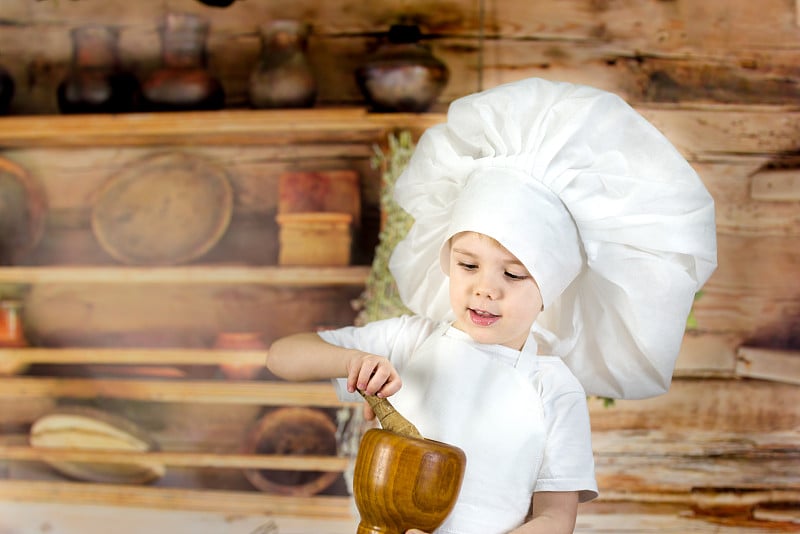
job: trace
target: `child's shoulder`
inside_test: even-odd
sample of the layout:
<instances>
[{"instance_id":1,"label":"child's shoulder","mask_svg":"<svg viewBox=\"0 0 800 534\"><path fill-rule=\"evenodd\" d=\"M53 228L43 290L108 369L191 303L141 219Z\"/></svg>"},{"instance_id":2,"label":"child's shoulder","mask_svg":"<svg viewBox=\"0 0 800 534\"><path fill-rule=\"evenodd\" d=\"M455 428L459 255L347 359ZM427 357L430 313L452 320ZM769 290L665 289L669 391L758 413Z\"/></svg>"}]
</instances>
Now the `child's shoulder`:
<instances>
[{"instance_id":1,"label":"child's shoulder","mask_svg":"<svg viewBox=\"0 0 800 534\"><path fill-rule=\"evenodd\" d=\"M585 390L578 379L561 358L557 356L538 356L537 370L533 377L539 383L540 391L547 394L556 396L569 393L579 393L585 396Z\"/></svg>"}]
</instances>

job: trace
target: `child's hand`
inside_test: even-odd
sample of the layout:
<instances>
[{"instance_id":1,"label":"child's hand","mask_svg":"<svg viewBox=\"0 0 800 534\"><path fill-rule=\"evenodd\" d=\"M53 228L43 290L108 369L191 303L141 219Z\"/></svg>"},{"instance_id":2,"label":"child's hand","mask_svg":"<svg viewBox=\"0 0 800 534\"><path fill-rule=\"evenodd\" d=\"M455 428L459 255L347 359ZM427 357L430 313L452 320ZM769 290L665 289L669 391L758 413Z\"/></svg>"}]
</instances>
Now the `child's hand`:
<instances>
[{"instance_id":1,"label":"child's hand","mask_svg":"<svg viewBox=\"0 0 800 534\"><path fill-rule=\"evenodd\" d=\"M407 530L405 534L428 534L418 529L409 529L411 530Z\"/></svg>"},{"instance_id":2,"label":"child's hand","mask_svg":"<svg viewBox=\"0 0 800 534\"><path fill-rule=\"evenodd\" d=\"M352 393L357 389L368 395L377 395L381 397L387 397L399 391L402 385L399 375L387 358L358 351L347 361L347 390Z\"/></svg>"}]
</instances>

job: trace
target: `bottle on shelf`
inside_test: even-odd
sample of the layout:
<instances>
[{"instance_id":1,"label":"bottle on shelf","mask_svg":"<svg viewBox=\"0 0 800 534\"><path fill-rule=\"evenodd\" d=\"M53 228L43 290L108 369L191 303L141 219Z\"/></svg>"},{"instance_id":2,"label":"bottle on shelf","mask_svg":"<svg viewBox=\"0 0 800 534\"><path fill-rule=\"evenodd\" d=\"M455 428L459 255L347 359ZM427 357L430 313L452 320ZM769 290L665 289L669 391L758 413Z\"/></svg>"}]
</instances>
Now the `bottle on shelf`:
<instances>
[{"instance_id":1,"label":"bottle on shelf","mask_svg":"<svg viewBox=\"0 0 800 534\"><path fill-rule=\"evenodd\" d=\"M256 108L300 108L313 106L317 95L317 87L315 77L306 53L308 38L312 28L309 24L298 20L274 20L263 24L260 28L262 47L260 59L251 74L249 88L249 96L251 105Z\"/></svg>"},{"instance_id":2,"label":"bottle on shelf","mask_svg":"<svg viewBox=\"0 0 800 534\"><path fill-rule=\"evenodd\" d=\"M71 33L72 47L72 59L69 72L57 87L57 99L59 110L64 114L83 113L120 113L133 111L139 92L139 84L135 76L121 68L118 48L119 32L117 28L104 25L92 24L74 28Z\"/></svg>"},{"instance_id":3,"label":"bottle on shelf","mask_svg":"<svg viewBox=\"0 0 800 534\"><path fill-rule=\"evenodd\" d=\"M225 99L224 89L221 83L208 69L206 44L211 24L202 16L190 13L168 13L159 29L162 49L162 66L145 79L142 85L144 109L155 111L216 110L224 107Z\"/></svg>"}]
</instances>

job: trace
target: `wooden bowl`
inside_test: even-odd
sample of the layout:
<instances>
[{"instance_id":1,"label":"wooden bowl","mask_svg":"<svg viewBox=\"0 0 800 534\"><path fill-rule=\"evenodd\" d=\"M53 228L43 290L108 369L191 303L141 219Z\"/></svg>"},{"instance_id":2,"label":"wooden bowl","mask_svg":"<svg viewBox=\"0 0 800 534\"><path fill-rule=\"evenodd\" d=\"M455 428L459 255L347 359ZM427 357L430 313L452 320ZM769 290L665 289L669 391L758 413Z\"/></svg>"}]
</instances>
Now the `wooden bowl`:
<instances>
[{"instance_id":1,"label":"wooden bowl","mask_svg":"<svg viewBox=\"0 0 800 534\"><path fill-rule=\"evenodd\" d=\"M234 200L234 194L225 169L208 158L183 152L167 152L151 155L131 163L118 174L109 179L96 194L92 211L92 230L102 248L115 259L126 264L151 265L169 265L185 263L201 257L215 245L226 231L232 215Z\"/></svg>"},{"instance_id":2,"label":"wooden bowl","mask_svg":"<svg viewBox=\"0 0 800 534\"><path fill-rule=\"evenodd\" d=\"M461 488L466 464L466 456L460 448L432 440L412 438L382 429L370 429L363 435L356 461L354 475L354 498L361 517L356 534L404 534L410 527L432 532L441 525L453 509Z\"/></svg>"}]
</instances>

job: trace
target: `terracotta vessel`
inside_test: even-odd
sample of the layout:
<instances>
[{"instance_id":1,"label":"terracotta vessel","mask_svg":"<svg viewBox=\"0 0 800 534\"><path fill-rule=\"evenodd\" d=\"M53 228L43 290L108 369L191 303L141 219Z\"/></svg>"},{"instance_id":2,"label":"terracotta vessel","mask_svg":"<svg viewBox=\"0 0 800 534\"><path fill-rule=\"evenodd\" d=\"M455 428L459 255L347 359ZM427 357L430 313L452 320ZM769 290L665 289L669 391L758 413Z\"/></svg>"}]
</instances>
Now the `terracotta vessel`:
<instances>
[{"instance_id":1,"label":"terracotta vessel","mask_svg":"<svg viewBox=\"0 0 800 534\"><path fill-rule=\"evenodd\" d=\"M203 17L189 13L168 13L160 30L163 65L146 79L142 85L144 107L150 111L218 110L224 107L225 99L224 89L220 81L210 73L207 67L207 55L206 44L211 24Z\"/></svg>"},{"instance_id":2,"label":"terracotta vessel","mask_svg":"<svg viewBox=\"0 0 800 534\"><path fill-rule=\"evenodd\" d=\"M297 108L312 107L315 102L317 91L315 76L306 54L308 38L312 27L307 23L295 20L274 20L264 24L260 28L262 47L260 60L251 74L249 86L249 96L252 106L258 108Z\"/></svg>"},{"instance_id":3,"label":"terracotta vessel","mask_svg":"<svg viewBox=\"0 0 800 534\"><path fill-rule=\"evenodd\" d=\"M249 454L282 455L336 456L337 451L336 426L331 417L320 409L305 407L282 407L266 413L251 426L243 446L243 452ZM269 493L292 496L310 496L325 490L341 476L340 472L305 471L274 469L248 469L243 472L248 481L259 490Z\"/></svg>"},{"instance_id":4,"label":"terracotta vessel","mask_svg":"<svg viewBox=\"0 0 800 534\"><path fill-rule=\"evenodd\" d=\"M73 51L71 67L67 75L57 88L57 98L59 110L63 113L119 113L133 111L138 96L139 82L131 73L123 71L120 65L118 48L119 30L113 27L101 25L87 25L73 29L71 35Z\"/></svg>"},{"instance_id":5,"label":"terracotta vessel","mask_svg":"<svg viewBox=\"0 0 800 534\"><path fill-rule=\"evenodd\" d=\"M246 350L251 351L266 351L266 346L259 332L221 332L217 335L214 345L214 349ZM225 377L235 380L251 380L256 378L264 367L264 365L257 365L245 363L229 362L219 364L220 370Z\"/></svg>"},{"instance_id":6,"label":"terracotta vessel","mask_svg":"<svg viewBox=\"0 0 800 534\"><path fill-rule=\"evenodd\" d=\"M0 300L0 347L5 348L18 348L30 346L28 342L23 329L22 314L23 303L18 300L9 299L7 300Z\"/></svg>"},{"instance_id":7,"label":"terracotta vessel","mask_svg":"<svg viewBox=\"0 0 800 534\"><path fill-rule=\"evenodd\" d=\"M408 529L415 528L431 533L441 525L453 509L460 490L466 464L466 456L461 449L441 442L413 436L418 433L414 426L393 409L387 400L373 397L366 397L384 428L368 430L361 440L355 466L353 488L355 500L360 516L357 534L404 534Z\"/></svg>"},{"instance_id":8,"label":"terracotta vessel","mask_svg":"<svg viewBox=\"0 0 800 534\"><path fill-rule=\"evenodd\" d=\"M442 92L449 79L449 71L446 65L433 55L429 47L420 42L422 36L417 25L398 24L392 26L387 35L387 41L378 47L355 72L356 81L371 111L382 112L423 112L428 110Z\"/></svg>"}]
</instances>

